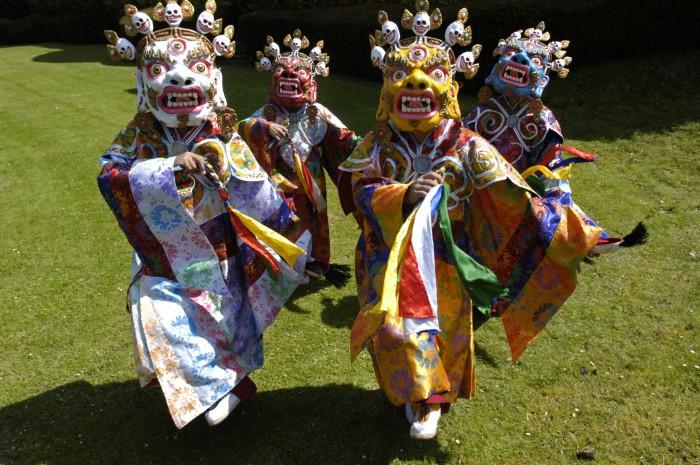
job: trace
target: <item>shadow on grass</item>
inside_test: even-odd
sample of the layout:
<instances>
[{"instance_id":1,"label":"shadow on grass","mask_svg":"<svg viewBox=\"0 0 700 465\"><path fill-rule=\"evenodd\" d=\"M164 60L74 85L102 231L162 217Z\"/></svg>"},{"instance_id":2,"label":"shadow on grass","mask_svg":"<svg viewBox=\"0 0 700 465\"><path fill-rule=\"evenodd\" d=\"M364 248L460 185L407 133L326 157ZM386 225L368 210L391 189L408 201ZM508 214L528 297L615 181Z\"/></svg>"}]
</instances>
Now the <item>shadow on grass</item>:
<instances>
[{"instance_id":1,"label":"shadow on grass","mask_svg":"<svg viewBox=\"0 0 700 465\"><path fill-rule=\"evenodd\" d=\"M700 88L695 84L700 78L700 55L689 51L622 60L583 67L575 63L570 76L565 80L553 78L544 95L544 103L554 111L562 126L565 136L582 140L592 140L629 138L636 133L657 133L667 131L679 125L700 120ZM135 66L128 62L114 62L109 59L104 48L91 45L77 45L67 47L63 44L48 44L57 49L33 58L35 62L53 63L96 62L111 66ZM323 82L325 96L323 103L343 119L352 120L351 115L342 113L347 99L347 92L342 83L342 79L331 79ZM476 91L464 89L460 99L464 116L476 103ZM368 87L376 89L376 93L369 92L373 97L366 102L368 118L372 118L380 88L378 82L366 81ZM239 81L236 86L259 88L263 85L258 77L255 82ZM483 82L487 74L485 67L475 81ZM247 61L242 58L236 62L241 66L248 67ZM368 119L367 128L372 123Z\"/></svg>"},{"instance_id":2,"label":"shadow on grass","mask_svg":"<svg viewBox=\"0 0 700 465\"><path fill-rule=\"evenodd\" d=\"M29 399L0 409L0 462L7 464L46 464L50 465L99 464L183 463L292 464L354 464L361 463L388 464L395 460L424 459L431 462L444 462L447 456L435 441L417 442L410 440L402 409L392 407L380 391L366 391L347 384L315 387L304 387L262 392L243 404L220 426L212 428L199 418L179 432L172 424L158 388L141 392L135 381L95 386L83 381L64 385Z\"/></svg>"},{"instance_id":3,"label":"shadow on grass","mask_svg":"<svg viewBox=\"0 0 700 465\"><path fill-rule=\"evenodd\" d=\"M109 58L105 47L98 47L94 45L69 45L58 43L50 43L45 46L55 49L41 55L35 56L32 61L44 63L77 63L96 62L104 65L113 66L125 66L134 67L134 63L127 61L114 61Z\"/></svg>"},{"instance_id":4,"label":"shadow on grass","mask_svg":"<svg viewBox=\"0 0 700 465\"><path fill-rule=\"evenodd\" d=\"M329 326L337 328L351 328L354 321L359 311L359 304L357 296L353 294L341 298L336 300L331 298L325 297L321 300L322 308L321 319L323 323Z\"/></svg>"},{"instance_id":5,"label":"shadow on grass","mask_svg":"<svg viewBox=\"0 0 700 465\"><path fill-rule=\"evenodd\" d=\"M499 365L495 358L485 349L475 342L475 350L474 348L475 357L481 362L485 363L493 368L497 368Z\"/></svg>"},{"instance_id":6,"label":"shadow on grass","mask_svg":"<svg viewBox=\"0 0 700 465\"><path fill-rule=\"evenodd\" d=\"M303 308L296 303L299 300L310 294L314 294L328 287L332 286L329 282L322 278L310 278L310 282L307 284L299 286L285 304L285 309L297 314L307 314L312 313L308 310Z\"/></svg>"}]
</instances>

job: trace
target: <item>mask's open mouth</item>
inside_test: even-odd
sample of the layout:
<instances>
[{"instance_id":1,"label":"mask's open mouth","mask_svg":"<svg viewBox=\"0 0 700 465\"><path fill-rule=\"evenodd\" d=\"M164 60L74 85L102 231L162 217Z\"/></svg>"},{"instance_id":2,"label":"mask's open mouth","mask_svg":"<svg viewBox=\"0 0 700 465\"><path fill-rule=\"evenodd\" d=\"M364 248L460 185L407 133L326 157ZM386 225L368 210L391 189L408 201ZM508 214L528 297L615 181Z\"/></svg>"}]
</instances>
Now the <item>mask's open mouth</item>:
<instances>
[{"instance_id":1,"label":"mask's open mouth","mask_svg":"<svg viewBox=\"0 0 700 465\"><path fill-rule=\"evenodd\" d=\"M507 62L504 66L500 73L500 79L505 82L513 85L517 87L524 87L529 85L529 75L530 67L511 62Z\"/></svg>"},{"instance_id":2,"label":"mask's open mouth","mask_svg":"<svg viewBox=\"0 0 700 465\"><path fill-rule=\"evenodd\" d=\"M417 92L401 91L397 100L395 111L399 117L406 119L423 119L432 117L437 111L438 107L438 103L435 99L432 92Z\"/></svg>"},{"instance_id":3,"label":"mask's open mouth","mask_svg":"<svg viewBox=\"0 0 700 465\"><path fill-rule=\"evenodd\" d=\"M292 79L280 78L277 83L276 92L279 97L286 98L295 98L302 97L303 93L299 81L296 79Z\"/></svg>"},{"instance_id":4,"label":"mask's open mouth","mask_svg":"<svg viewBox=\"0 0 700 465\"><path fill-rule=\"evenodd\" d=\"M164 89L159 98L159 108L169 114L195 113L197 112L205 105L206 101L204 94L199 87L173 87L171 86Z\"/></svg>"},{"instance_id":5,"label":"mask's open mouth","mask_svg":"<svg viewBox=\"0 0 700 465\"><path fill-rule=\"evenodd\" d=\"M426 34L429 30L429 26L425 25L415 25L414 28L415 28L415 32L419 34Z\"/></svg>"}]
</instances>

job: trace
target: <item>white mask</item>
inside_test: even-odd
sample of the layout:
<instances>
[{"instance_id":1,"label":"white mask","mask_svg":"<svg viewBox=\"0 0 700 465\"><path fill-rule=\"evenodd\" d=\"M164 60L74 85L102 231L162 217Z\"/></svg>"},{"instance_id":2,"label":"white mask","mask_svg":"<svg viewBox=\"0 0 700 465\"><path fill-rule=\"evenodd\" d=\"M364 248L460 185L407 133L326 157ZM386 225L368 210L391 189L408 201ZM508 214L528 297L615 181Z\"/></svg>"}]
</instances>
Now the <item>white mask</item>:
<instances>
[{"instance_id":1,"label":"white mask","mask_svg":"<svg viewBox=\"0 0 700 465\"><path fill-rule=\"evenodd\" d=\"M212 51L207 40L203 38L199 40L194 37L165 37L146 45L141 52L142 64L137 75L140 107L144 106L164 125L169 127L194 126L203 123L215 108L225 104L220 70L215 67Z\"/></svg>"}]
</instances>

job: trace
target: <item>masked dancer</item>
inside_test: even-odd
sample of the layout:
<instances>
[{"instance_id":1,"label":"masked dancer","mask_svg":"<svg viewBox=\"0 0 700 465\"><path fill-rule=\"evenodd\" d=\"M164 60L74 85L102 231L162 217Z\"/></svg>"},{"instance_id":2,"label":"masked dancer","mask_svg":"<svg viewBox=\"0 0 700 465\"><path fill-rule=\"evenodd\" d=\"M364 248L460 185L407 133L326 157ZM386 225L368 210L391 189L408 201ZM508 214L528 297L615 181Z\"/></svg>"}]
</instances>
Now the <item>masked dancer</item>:
<instances>
[{"instance_id":1,"label":"masked dancer","mask_svg":"<svg viewBox=\"0 0 700 465\"><path fill-rule=\"evenodd\" d=\"M188 0L179 3L173 0L144 11L127 4L122 22L127 37L143 36L136 42L106 30L109 55L116 60L136 61L137 112L101 158L102 168L98 180L100 190L135 253L127 306L131 315L137 374L141 386L160 385L175 425L180 429L202 413L210 425L221 423L240 402L254 394L256 387L248 375L263 365L262 332L274 322L282 305L304 277L303 268L311 233L302 231L290 241L274 231L286 231L295 217L235 129L236 114L226 103L217 57L229 58L234 55L233 26L223 28L221 19L214 19L216 2L208 0L196 20L196 30L180 27L181 21L193 18L194 8ZM153 21L167 23L156 31Z\"/></svg>"},{"instance_id":2,"label":"masked dancer","mask_svg":"<svg viewBox=\"0 0 700 465\"><path fill-rule=\"evenodd\" d=\"M364 347L369 350L378 382L392 404L403 405L413 439L429 439L436 435L440 415L460 397L470 398L475 392L474 337L475 315L488 316L493 305L503 301L503 322L514 361L518 358L573 291L577 266L594 248L601 230L568 210L553 238L545 241L541 232L548 227L541 221L546 205L517 172L484 138L462 126L457 96L459 85L454 76L459 72L471 79L477 72L478 44L456 56L453 47L470 45L472 35L465 7L447 28L443 40L427 35L443 23L439 9L430 12L427 0L416 1L417 14L405 11L400 23L414 35L401 39L399 27L381 10L378 17L382 29L370 37L372 62L383 72L383 83L374 128L340 168L352 173L354 200L364 222L356 253L356 278L361 308L351 332L351 352L353 360Z\"/></svg>"},{"instance_id":3,"label":"masked dancer","mask_svg":"<svg viewBox=\"0 0 700 465\"><path fill-rule=\"evenodd\" d=\"M328 217L325 171L332 182L338 186L342 204L346 214L354 211L348 176L345 182L340 182L338 167L354 149L360 139L327 108L317 101L317 76L328 77L330 56L323 51L324 41L318 41L307 54L303 52L312 44L298 29L285 37L282 43L289 51L283 52L272 36L268 36L266 46L257 53L256 70L272 72L267 103L240 123L239 132L251 148L261 166L266 170L304 224L312 233L312 250L306 266L307 273L316 277L324 276L336 286L344 285L350 277L349 268L330 263L330 235Z\"/></svg>"},{"instance_id":4,"label":"masked dancer","mask_svg":"<svg viewBox=\"0 0 700 465\"><path fill-rule=\"evenodd\" d=\"M481 102L464 120L464 125L488 140L521 174L541 196L548 206L547 217L551 226L547 232L549 238L554 234L565 210L572 210L590 225L597 226L573 200L569 181L574 164L596 161L596 157L592 154L565 144L560 125L551 110L543 105L541 97L550 80L550 75L554 74L561 78L567 78L572 58L567 56L568 40L550 41L550 33L546 31L544 22L540 22L536 27L515 31L509 37L500 40L493 54L498 60L492 69L479 95ZM647 242L646 226L640 223L631 233L623 238L610 236L603 230L592 252L597 254L615 251L620 247L628 247Z\"/></svg>"}]
</instances>

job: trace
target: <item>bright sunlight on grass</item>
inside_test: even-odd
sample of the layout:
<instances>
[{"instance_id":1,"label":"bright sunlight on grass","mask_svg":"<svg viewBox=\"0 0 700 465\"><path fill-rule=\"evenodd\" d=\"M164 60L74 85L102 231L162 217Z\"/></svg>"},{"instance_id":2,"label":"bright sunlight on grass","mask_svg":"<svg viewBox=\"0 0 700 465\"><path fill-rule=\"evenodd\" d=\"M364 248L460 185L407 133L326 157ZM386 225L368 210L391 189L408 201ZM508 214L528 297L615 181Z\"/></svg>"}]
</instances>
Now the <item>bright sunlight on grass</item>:
<instances>
[{"instance_id":1,"label":"bright sunlight on grass","mask_svg":"<svg viewBox=\"0 0 700 465\"><path fill-rule=\"evenodd\" d=\"M692 52L573 69L569 79L552 83L544 99L558 116L571 144L601 155L599 163L574 169L574 193L579 204L613 234L626 234L641 219L650 227L651 243L604 258L582 270L579 289L518 364L510 364L501 322L491 321L477 332L477 396L471 401L460 401L442 421L436 442L411 442L402 409L392 407L377 388L367 354L352 366L349 361L349 329L357 309L354 284L342 290L317 284L299 291L266 336L266 365L253 376L261 389L257 396L240 406L222 426L211 429L200 419L180 432L174 428L159 390L140 390L134 376L129 318L124 309L131 250L96 188L97 158L135 111L134 68L109 64L101 46L27 46L0 48L2 99L0 106L0 328L0 464L200 464L574 464L577 450L592 446L599 464L700 464L700 148L700 59ZM319 99L361 134L371 128L380 84L333 76L320 82ZM263 103L268 76L254 72L247 63L239 62L224 67L228 101L244 117ZM337 262L351 264L358 231L343 215L331 193L333 255ZM477 102L473 95L461 95L464 114Z\"/></svg>"}]
</instances>

